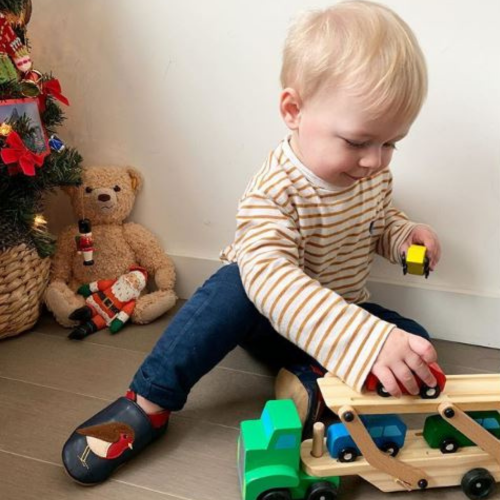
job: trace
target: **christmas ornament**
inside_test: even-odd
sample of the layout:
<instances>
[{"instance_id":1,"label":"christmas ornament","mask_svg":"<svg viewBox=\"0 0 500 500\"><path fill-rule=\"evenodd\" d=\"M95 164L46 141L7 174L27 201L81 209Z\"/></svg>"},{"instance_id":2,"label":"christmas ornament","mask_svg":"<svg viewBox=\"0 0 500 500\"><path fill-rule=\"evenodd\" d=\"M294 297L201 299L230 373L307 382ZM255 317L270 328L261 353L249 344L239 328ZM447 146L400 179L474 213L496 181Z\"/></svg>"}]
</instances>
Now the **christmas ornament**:
<instances>
[{"instance_id":1,"label":"christmas ornament","mask_svg":"<svg viewBox=\"0 0 500 500\"><path fill-rule=\"evenodd\" d=\"M65 150L65 146L64 142L56 135L55 134L51 135L48 141L50 149L58 153L60 153ZM0 134L1 132L1 126L0 128Z\"/></svg>"},{"instance_id":2,"label":"christmas ornament","mask_svg":"<svg viewBox=\"0 0 500 500\"><path fill-rule=\"evenodd\" d=\"M23 74L29 71L32 67L32 63L29 52L27 48L15 33L7 17L2 13L0 13L0 83L14 80L18 80L18 72Z\"/></svg>"},{"instance_id":3,"label":"christmas ornament","mask_svg":"<svg viewBox=\"0 0 500 500\"><path fill-rule=\"evenodd\" d=\"M93 245L93 241L91 229L91 223L89 219L84 218L78 221L79 235L75 236L76 244L78 253L83 255L84 262L83 262L85 266L90 266L94 264L93 255L94 250Z\"/></svg>"},{"instance_id":4,"label":"christmas ornament","mask_svg":"<svg viewBox=\"0 0 500 500\"><path fill-rule=\"evenodd\" d=\"M147 272L143 267L133 266L128 273L114 280L101 280L80 286L77 293L86 297L86 306L77 309L70 315L70 319L80 321L80 326L73 330L68 337L72 339L80 340L91 334L108 326L112 334L121 330L132 314L138 299L147 282Z\"/></svg>"},{"instance_id":5,"label":"christmas ornament","mask_svg":"<svg viewBox=\"0 0 500 500\"><path fill-rule=\"evenodd\" d=\"M42 91L42 75L39 71L35 70L29 70L24 77L20 82L21 92L24 96L29 97L38 97Z\"/></svg>"},{"instance_id":6,"label":"christmas ornament","mask_svg":"<svg viewBox=\"0 0 500 500\"><path fill-rule=\"evenodd\" d=\"M17 164L9 167L9 175L18 174L21 170L25 175L30 176L35 176L35 167L41 167L47 154L47 153L36 154L26 147L26 146L20 137L15 131L11 131L5 142L6 146L1 150L0 155L4 163L8 165Z\"/></svg>"}]
</instances>

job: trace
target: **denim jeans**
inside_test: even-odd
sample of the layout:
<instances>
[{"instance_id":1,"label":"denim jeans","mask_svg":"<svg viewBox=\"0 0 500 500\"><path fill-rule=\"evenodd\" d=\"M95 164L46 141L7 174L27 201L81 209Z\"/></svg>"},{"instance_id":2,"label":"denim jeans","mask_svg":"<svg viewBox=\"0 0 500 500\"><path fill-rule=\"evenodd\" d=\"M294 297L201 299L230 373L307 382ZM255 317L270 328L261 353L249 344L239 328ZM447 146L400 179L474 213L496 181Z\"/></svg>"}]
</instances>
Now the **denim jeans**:
<instances>
[{"instance_id":1,"label":"denim jeans","mask_svg":"<svg viewBox=\"0 0 500 500\"><path fill-rule=\"evenodd\" d=\"M267 318L262 315L248 298L242 284L238 264L230 264L222 267L202 285L175 316L137 372L130 386L132 390L158 405L173 411L181 410L186 402L189 392L199 379L214 367L232 350L239 345L264 361L277 368L299 364L318 364L314 359L275 331ZM428 339L429 335L424 328L414 321L373 303L358 304L374 315L406 331Z\"/></svg>"}]
</instances>

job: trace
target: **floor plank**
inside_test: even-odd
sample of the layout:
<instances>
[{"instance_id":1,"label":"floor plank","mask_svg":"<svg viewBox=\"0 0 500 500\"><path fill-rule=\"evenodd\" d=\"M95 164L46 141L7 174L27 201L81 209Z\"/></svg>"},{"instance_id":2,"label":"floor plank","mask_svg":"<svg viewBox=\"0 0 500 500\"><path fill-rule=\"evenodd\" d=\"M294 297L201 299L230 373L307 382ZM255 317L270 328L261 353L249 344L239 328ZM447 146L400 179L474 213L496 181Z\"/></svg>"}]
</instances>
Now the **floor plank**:
<instances>
[{"instance_id":1,"label":"floor plank","mask_svg":"<svg viewBox=\"0 0 500 500\"><path fill-rule=\"evenodd\" d=\"M47 313L32 332L0 343L0 491L0 500L63 499L130 499L237 500L239 496L235 456L239 421L258 417L265 401L273 397L273 371L238 348L229 355L194 388L184 411L173 416L167 436L117 473L114 480L98 488L81 488L63 474L60 459L62 444L74 428L123 393L136 370L182 303L172 313L147 326L129 325L116 336L102 331L80 343L67 340L68 330L60 328ZM500 371L500 350L489 349L435 340L441 364L447 373L479 373ZM343 483L340 500L380 499L389 497L358 478L347 478ZM426 500L449 500L466 497L456 488L442 490L431 490L425 493ZM392 493L391 500L408 499L407 493ZM410 418L410 422L416 426L421 418ZM500 500L500 493L490 498Z\"/></svg>"},{"instance_id":2,"label":"floor plank","mask_svg":"<svg viewBox=\"0 0 500 500\"><path fill-rule=\"evenodd\" d=\"M44 462L0 451L0 499L5 500L98 500L180 500L177 497L124 483L120 481L113 480L106 484L90 488L78 487L64 475L62 465Z\"/></svg>"}]
</instances>

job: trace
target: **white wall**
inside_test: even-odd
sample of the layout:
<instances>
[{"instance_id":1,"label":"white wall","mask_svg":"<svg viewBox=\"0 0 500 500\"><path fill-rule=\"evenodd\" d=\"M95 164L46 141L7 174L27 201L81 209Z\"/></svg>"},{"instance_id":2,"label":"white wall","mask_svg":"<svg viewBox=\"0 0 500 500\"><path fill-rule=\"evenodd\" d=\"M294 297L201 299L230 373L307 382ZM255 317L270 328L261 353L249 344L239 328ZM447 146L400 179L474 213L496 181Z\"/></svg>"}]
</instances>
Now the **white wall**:
<instances>
[{"instance_id":1,"label":"white wall","mask_svg":"<svg viewBox=\"0 0 500 500\"><path fill-rule=\"evenodd\" d=\"M88 164L134 164L143 170L147 183L133 216L158 234L170 254L178 257L181 295L189 294L202 275L217 266L218 251L232 238L237 201L251 175L285 133L278 111L280 53L288 21L300 9L327 6L330 1L280 0L181 0L46 0L36 2L30 33L36 66L56 73L72 103L62 137L79 148ZM429 99L409 138L402 143L393 164L396 188L395 201L414 219L431 223L441 236L444 249L443 262L428 281L415 277L402 278L400 270L378 261L374 269L376 299L428 320L425 308L418 308L424 288L433 298L432 324L437 336L470 341L469 329L475 327L474 342L500 347L499 317L485 311L500 311L500 60L498 56L500 3L495 0L479 0L473 4L464 0L386 0L414 29L428 58L430 77ZM59 200L49 209L56 227L69 220L68 214L61 216ZM450 331L455 306L471 313ZM200 259L194 272L194 258Z\"/></svg>"}]
</instances>

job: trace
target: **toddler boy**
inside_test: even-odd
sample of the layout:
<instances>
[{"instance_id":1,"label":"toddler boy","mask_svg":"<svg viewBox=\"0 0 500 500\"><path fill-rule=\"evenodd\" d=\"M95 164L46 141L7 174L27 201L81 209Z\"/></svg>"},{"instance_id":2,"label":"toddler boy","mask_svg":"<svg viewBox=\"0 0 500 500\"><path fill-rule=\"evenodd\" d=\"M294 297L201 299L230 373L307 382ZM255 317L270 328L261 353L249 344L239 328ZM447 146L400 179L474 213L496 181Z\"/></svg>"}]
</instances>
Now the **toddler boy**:
<instances>
[{"instance_id":1,"label":"toddler boy","mask_svg":"<svg viewBox=\"0 0 500 500\"><path fill-rule=\"evenodd\" d=\"M165 431L170 412L181 410L193 385L238 344L288 370L280 375L290 393L303 392L301 418L309 426L318 411L316 379L328 370L359 391L369 373L373 372L392 395L400 395L399 380L413 395L418 393L414 373L430 386L437 384L427 365L437 357L423 326L368 301L366 282L376 252L396 264L410 244L417 243L427 246L432 270L440 260L440 243L431 228L412 222L392 204L392 177L388 168L397 143L407 135L423 103L428 86L424 57L411 30L394 12L380 5L363 1L349 1L301 16L290 30L285 44L281 81L280 112L291 133L268 156L240 199L235 240L221 254L226 264L207 281L179 311L133 379L129 392L78 428L65 445L62 458L68 473L84 484L99 483ZM98 454L91 451L100 435L100 447L114 451Z\"/></svg>"}]
</instances>

